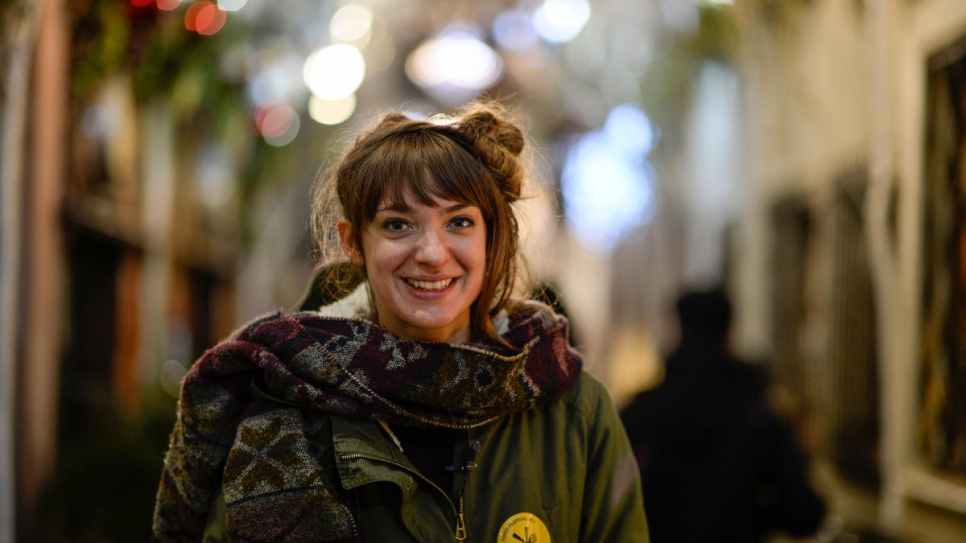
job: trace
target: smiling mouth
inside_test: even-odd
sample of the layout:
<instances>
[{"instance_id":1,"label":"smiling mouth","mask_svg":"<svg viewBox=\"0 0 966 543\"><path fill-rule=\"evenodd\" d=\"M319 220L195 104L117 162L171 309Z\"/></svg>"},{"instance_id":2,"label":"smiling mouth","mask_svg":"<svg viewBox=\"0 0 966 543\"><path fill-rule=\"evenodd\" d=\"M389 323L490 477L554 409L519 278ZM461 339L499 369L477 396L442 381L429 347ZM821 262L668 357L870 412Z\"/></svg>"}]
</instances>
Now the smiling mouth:
<instances>
[{"instance_id":1,"label":"smiling mouth","mask_svg":"<svg viewBox=\"0 0 966 543\"><path fill-rule=\"evenodd\" d=\"M449 286L454 279L450 278L438 281L421 281L406 279L407 284L416 288L424 290L435 291L442 290Z\"/></svg>"}]
</instances>

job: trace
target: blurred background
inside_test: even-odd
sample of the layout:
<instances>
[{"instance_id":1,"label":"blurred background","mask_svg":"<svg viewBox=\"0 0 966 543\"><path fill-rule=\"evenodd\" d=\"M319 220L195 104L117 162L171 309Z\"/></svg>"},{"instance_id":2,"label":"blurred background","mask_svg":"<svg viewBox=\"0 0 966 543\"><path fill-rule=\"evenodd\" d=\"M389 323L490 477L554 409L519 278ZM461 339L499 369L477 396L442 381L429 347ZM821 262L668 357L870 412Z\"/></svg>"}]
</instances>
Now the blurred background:
<instances>
[{"instance_id":1,"label":"blurred background","mask_svg":"<svg viewBox=\"0 0 966 543\"><path fill-rule=\"evenodd\" d=\"M608 384L618 405L661 379L661 357L675 336L670 306L681 287L723 284L736 304L735 349L773 375L776 400L813 458L814 477L841 527L920 542L963 542L966 529L966 2L956 0L0 0L0 529L0 541L145 542L180 379L195 358L236 327L266 311L294 305L318 263L307 231L312 179L374 115L394 107L416 116L443 112L481 95L502 99L521 111L539 157L529 199L520 207L533 279L560 292L590 370Z\"/></svg>"}]
</instances>

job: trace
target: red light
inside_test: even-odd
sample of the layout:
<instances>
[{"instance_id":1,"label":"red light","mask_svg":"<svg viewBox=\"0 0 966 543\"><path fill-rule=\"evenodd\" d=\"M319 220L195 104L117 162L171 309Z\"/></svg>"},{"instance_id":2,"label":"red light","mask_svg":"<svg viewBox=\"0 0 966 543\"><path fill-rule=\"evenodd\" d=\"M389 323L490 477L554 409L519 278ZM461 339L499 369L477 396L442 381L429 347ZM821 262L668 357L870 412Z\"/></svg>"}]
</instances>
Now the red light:
<instances>
[{"instance_id":1,"label":"red light","mask_svg":"<svg viewBox=\"0 0 966 543\"><path fill-rule=\"evenodd\" d=\"M202 35L213 35L222 29L226 21L227 17L226 13L213 4L210 4L199 13L197 20L198 33Z\"/></svg>"},{"instance_id":2,"label":"red light","mask_svg":"<svg viewBox=\"0 0 966 543\"><path fill-rule=\"evenodd\" d=\"M130 0L130 4L137 7L146 7L155 3L155 0Z\"/></svg>"},{"instance_id":3,"label":"red light","mask_svg":"<svg viewBox=\"0 0 966 543\"><path fill-rule=\"evenodd\" d=\"M287 103L276 103L259 107L255 114L256 125L260 133L267 138L276 138L282 136L291 128L295 121L295 112Z\"/></svg>"},{"instance_id":4,"label":"red light","mask_svg":"<svg viewBox=\"0 0 966 543\"><path fill-rule=\"evenodd\" d=\"M202 0L191 5L185 13L185 26L188 30L196 32L202 35L212 35L216 33L224 26L227 17L225 12L219 9L216 5L211 2L206 0Z\"/></svg>"},{"instance_id":5,"label":"red light","mask_svg":"<svg viewBox=\"0 0 966 543\"><path fill-rule=\"evenodd\" d=\"M197 31L197 24L196 24L198 12L206 6L203 5L209 2L198 2L189 6L185 13L185 26L188 31Z\"/></svg>"}]
</instances>

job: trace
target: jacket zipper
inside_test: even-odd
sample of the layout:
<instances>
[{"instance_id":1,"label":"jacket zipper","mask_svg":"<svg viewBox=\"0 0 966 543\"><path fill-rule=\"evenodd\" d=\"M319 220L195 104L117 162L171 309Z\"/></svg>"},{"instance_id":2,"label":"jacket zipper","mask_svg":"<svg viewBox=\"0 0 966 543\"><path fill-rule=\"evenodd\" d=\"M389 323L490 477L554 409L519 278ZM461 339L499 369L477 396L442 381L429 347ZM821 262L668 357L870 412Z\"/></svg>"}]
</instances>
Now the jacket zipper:
<instances>
[{"instance_id":1,"label":"jacket zipper","mask_svg":"<svg viewBox=\"0 0 966 543\"><path fill-rule=\"evenodd\" d=\"M455 536L456 540L460 542L464 541L467 537L467 533L465 525L463 509L463 496L461 491L458 500L459 506L459 510L457 520L456 531Z\"/></svg>"},{"instance_id":2,"label":"jacket zipper","mask_svg":"<svg viewBox=\"0 0 966 543\"><path fill-rule=\"evenodd\" d=\"M397 467L418 478L426 483L446 498L446 501L450 504L452 513L456 519L455 539L459 542L464 541L467 537L467 533L464 520L463 511L463 497L461 492L458 499L459 507L459 511L445 492L440 487L418 472L401 463L385 458L361 453L341 454L340 458L344 460L359 459L364 459L386 463Z\"/></svg>"}]
</instances>

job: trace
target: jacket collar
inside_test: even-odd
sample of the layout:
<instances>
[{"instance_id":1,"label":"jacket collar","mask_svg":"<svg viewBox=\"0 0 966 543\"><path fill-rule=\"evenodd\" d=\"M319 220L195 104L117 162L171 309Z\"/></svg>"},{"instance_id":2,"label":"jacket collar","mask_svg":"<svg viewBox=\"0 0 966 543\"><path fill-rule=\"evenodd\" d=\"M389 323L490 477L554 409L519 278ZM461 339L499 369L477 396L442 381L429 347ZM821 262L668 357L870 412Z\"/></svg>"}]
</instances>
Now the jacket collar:
<instances>
[{"instance_id":1,"label":"jacket collar","mask_svg":"<svg viewBox=\"0 0 966 543\"><path fill-rule=\"evenodd\" d=\"M410 472L415 473L416 469L410 461L384 431L379 423L359 421L354 421L338 415L330 415L336 464L342 486L348 490L374 482L393 482L405 493L412 491L414 479Z\"/></svg>"}]
</instances>

